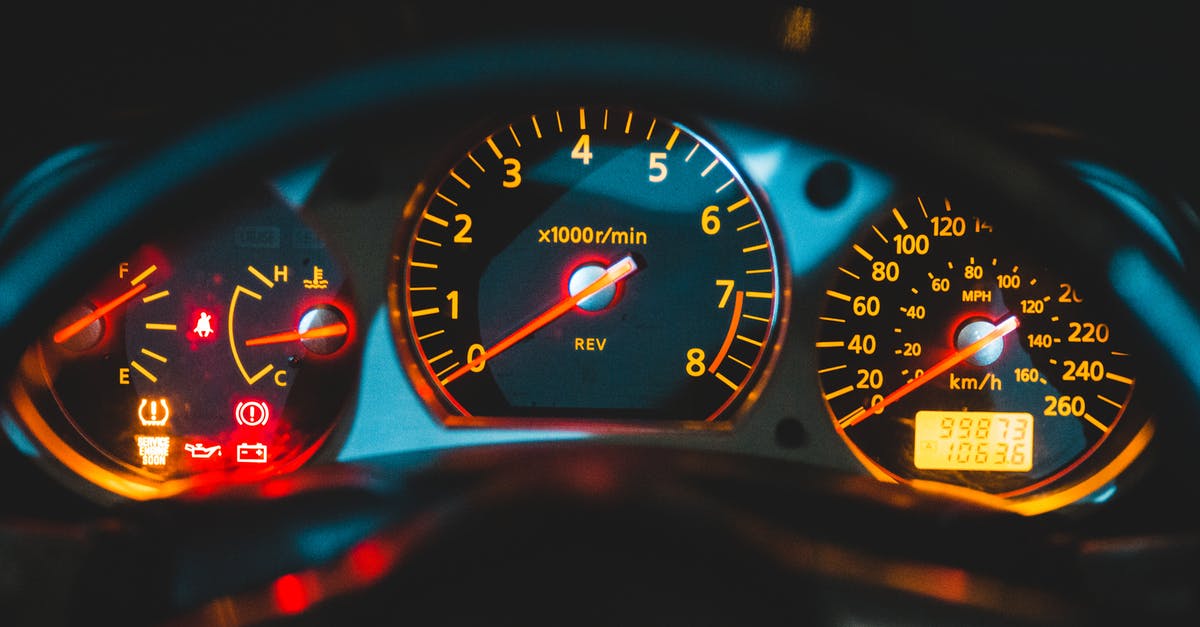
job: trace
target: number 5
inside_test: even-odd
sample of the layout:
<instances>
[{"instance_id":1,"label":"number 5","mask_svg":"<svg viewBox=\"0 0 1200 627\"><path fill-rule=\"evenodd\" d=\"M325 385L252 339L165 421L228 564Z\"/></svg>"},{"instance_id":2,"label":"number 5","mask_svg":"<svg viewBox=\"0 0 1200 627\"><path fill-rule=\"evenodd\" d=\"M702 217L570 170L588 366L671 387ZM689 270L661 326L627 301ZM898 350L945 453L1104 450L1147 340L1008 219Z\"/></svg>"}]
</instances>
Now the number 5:
<instances>
[{"instance_id":1,"label":"number 5","mask_svg":"<svg viewBox=\"0 0 1200 627\"><path fill-rule=\"evenodd\" d=\"M663 181L667 176L668 170L666 164L662 162L668 155L664 152L651 152L649 156L649 165L650 173L648 178L650 182L657 183Z\"/></svg>"}]
</instances>

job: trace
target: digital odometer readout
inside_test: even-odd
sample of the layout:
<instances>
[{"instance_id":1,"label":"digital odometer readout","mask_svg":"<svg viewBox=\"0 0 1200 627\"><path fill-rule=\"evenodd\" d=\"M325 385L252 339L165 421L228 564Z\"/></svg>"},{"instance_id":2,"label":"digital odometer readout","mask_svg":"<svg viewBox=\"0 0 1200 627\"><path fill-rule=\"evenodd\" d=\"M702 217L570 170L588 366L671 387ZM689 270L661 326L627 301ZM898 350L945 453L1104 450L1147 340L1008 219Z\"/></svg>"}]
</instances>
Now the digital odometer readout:
<instances>
[{"instance_id":1,"label":"digital odometer readout","mask_svg":"<svg viewBox=\"0 0 1200 627\"><path fill-rule=\"evenodd\" d=\"M913 459L916 468L926 470L1029 471L1032 467L1034 441L1033 416L1028 413L1012 413L953 411L918 411L915 416L915 435Z\"/></svg>"}]
</instances>

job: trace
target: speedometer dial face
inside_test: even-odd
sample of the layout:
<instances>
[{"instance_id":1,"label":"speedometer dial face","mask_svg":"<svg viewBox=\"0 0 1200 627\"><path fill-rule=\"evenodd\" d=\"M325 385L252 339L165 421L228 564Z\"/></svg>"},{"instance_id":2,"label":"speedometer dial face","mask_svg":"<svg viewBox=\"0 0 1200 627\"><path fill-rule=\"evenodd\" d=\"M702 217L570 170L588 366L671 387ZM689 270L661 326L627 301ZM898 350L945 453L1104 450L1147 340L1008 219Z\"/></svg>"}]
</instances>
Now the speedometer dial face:
<instances>
[{"instance_id":1,"label":"speedometer dial face","mask_svg":"<svg viewBox=\"0 0 1200 627\"><path fill-rule=\"evenodd\" d=\"M1124 335L1070 271L1045 265L1034 248L1021 245L1018 236L943 198L914 197L865 230L840 261L826 297L816 342L822 391L838 432L874 472L898 480L931 480L1007 497L1027 494L1056 482L1112 442L1135 390L1134 364Z\"/></svg>"},{"instance_id":2,"label":"speedometer dial face","mask_svg":"<svg viewBox=\"0 0 1200 627\"><path fill-rule=\"evenodd\" d=\"M642 111L596 106L544 110L513 118L484 135L410 203L410 228L398 241L392 293L393 317L403 352L410 356L428 397L452 425L511 420L598 422L606 424L724 423L755 380L773 341L778 298L778 270L767 218L731 163L703 138L677 121Z\"/></svg>"}]
</instances>

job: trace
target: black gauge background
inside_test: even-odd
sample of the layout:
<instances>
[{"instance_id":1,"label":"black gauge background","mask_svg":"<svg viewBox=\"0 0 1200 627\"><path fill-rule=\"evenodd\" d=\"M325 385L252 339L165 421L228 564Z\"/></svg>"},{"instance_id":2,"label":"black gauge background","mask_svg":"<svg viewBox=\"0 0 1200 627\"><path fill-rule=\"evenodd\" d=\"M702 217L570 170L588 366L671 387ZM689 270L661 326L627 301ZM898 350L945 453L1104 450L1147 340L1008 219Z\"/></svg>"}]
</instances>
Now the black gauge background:
<instances>
[{"instance_id":1,"label":"black gauge background","mask_svg":"<svg viewBox=\"0 0 1200 627\"><path fill-rule=\"evenodd\" d=\"M773 292L769 307L745 308L773 321L769 329L756 331L763 341L763 350L748 353L737 345L729 351L755 366L736 393L706 373L695 386L685 381L683 344L669 342L679 323L688 325L711 357L729 325L728 309L715 309L718 290L712 281L729 274L733 238L704 236L699 227L699 212L707 204L731 203L741 197L735 190L746 184L725 156L714 172L733 167L736 182L697 207L698 192L688 190L698 173L682 169L712 161L705 149L725 155L704 130L686 120L636 107L586 105L593 158L587 172L595 172L615 159L644 158L651 150L660 151L674 123L683 129L668 161L670 176L657 186L645 182L646 164L638 160L635 171L644 184L628 188L620 177L591 175L597 188L589 199L569 154L578 136L578 104L558 108L565 128L560 140L551 106L491 117L460 137L459 151L445 154L427 174L430 187L415 195L406 210L408 223L398 230L392 288L393 322L402 354L413 353L421 377L450 412L492 424L533 419L539 424L566 422L641 425L728 419L770 361L779 327L781 261L776 257L774 227L766 206L754 189L744 188L752 202L740 213L720 215L726 232L750 220L748 212L758 205L763 224L740 235L763 234L754 241L736 237L738 248L766 240L771 246L748 262L775 269L760 280L738 281L737 289ZM482 322L473 303L460 308L460 319L445 335L457 334L456 357L472 342L488 345L547 307L564 292L567 270L587 261L610 263L631 252L640 269L618 287L618 303L598 314L574 311L513 346L486 367L486 377L469 373L443 389L423 363L437 353L423 354L407 312L437 305L450 284L443 269L437 299L407 301L405 275L408 260L429 261L434 258L413 239L422 234L422 212L437 189L462 189L447 173L452 169L471 181L474 206L472 230L488 238L476 237L468 254L453 257L453 284L463 293L478 290L481 305L489 311ZM642 246L592 245L539 247L535 240L519 242L551 225L632 227L648 233L650 253L642 254ZM564 370L552 359L538 362L577 336L609 337L611 354L579 369L570 381L576 402L544 402L542 397ZM690 285L663 282L667 276L702 277L711 294L709 308L694 316L695 306L678 305L653 316L622 313L648 297L640 293L652 284L662 298L699 303ZM503 168L489 167L482 175L465 155L468 150L479 159L494 157L483 138L491 134L507 156L520 157L524 179L518 190L502 189ZM701 250L667 256L661 252L674 238L701 244ZM509 384L504 390L491 373L494 367L527 381L522 390ZM617 378L623 389L616 393L591 392L597 382ZM694 143L687 133L703 138L694 164L678 163ZM530 114L537 114L547 140L531 142ZM530 212L489 212L479 206L530 207ZM674 389L661 389L659 370L670 369ZM654 365L632 357L634 349L657 355ZM615 358L614 341L628 342L625 358ZM624 331L613 326L618 315L636 322ZM516 148L507 125L514 124L524 144ZM444 219L459 209L443 205L433 212ZM621 134L628 111L634 111L631 133ZM653 115L658 116L652 140L644 140ZM610 131L602 131L602 113L607 107ZM676 213L651 210L655 206L676 206ZM544 268L544 274L530 275L529 267ZM566 199L549 214L542 210ZM522 371L541 367L537 376Z\"/></svg>"},{"instance_id":2,"label":"black gauge background","mask_svg":"<svg viewBox=\"0 0 1200 627\"><path fill-rule=\"evenodd\" d=\"M963 362L948 372L974 376L991 370L1011 378L1013 366L1036 366L1050 384L1004 389L997 404L989 391L947 390L948 373L930 381L859 424L844 429L844 435L887 474L901 480L932 480L1012 497L1059 487L1069 477L1083 478L1107 464L1129 443L1148 418L1136 398L1149 392L1136 375L1141 369L1136 346L1128 346L1130 322L1112 314L1110 288L1095 281L1105 275L1098 268L1082 269L1040 225L1016 221L991 203L963 193L895 193L882 210L869 216L826 271L828 289L843 290L838 264L854 270L853 263L866 261L849 247L854 243L868 246L880 242L871 227L878 226L887 236L892 207L898 207L911 224L913 212L922 217L915 198L921 195L931 216L943 211L943 199L950 197L954 215L986 220L994 229L976 259L989 265L996 256L999 268L1021 265L1021 273L1054 283L1036 292L1057 296L1058 279L1071 283L1085 298L1082 319L1109 323L1113 339L1101 350L1123 350L1130 355L1121 359L1120 372L1137 380L1134 389L1111 395L1126 406L1112 414L1119 420L1100 445L1081 418L1062 419L1042 415L1044 394L1075 394L1084 388L1091 397L1099 384L1058 381L1062 366L1046 363L1068 351L1066 341L1049 350L1028 350L1028 335L1049 332L1050 304L1042 316L1021 315L1020 299L1025 290L991 290L1003 298L992 306L960 302L960 291L981 283L994 284L996 271L987 268L982 281L966 281L960 272L979 236L970 234L959 242L934 239L927 260L916 256L876 255L876 260L901 260L901 279L894 284L862 280L874 288L861 294L880 294L883 307L879 319L865 318L853 330L872 331L880 341L876 357L884 363L885 384L881 390L860 390L827 402L835 422L851 409L849 398L868 406L872 393L888 394L905 382L895 377L902 359L891 352L905 339L933 340L935 345L926 344L923 358L903 358L907 366L927 367L939 359L929 348L949 351L954 330L974 312L998 323L1005 311L1018 315L1022 323L1007 339L1001 359L985 368ZM1027 411L1033 415L1035 429L1033 469L1026 472L915 469L913 462L913 418L917 410L962 411ZM951 260L957 271L947 295L931 297L925 271L944 267ZM910 302L925 305L929 316L921 322L908 319L896 308ZM857 364L855 356L835 357L818 351L818 370L838 360ZM842 339L828 323L818 322L817 340ZM1092 358L1090 348L1079 343L1067 358ZM920 297L901 296L913 285L923 284ZM819 374L824 394L838 389ZM903 320L904 335L892 334L895 319ZM852 333L853 320L847 323L846 340ZM911 226L909 232L921 232L922 226ZM947 189L929 185L921 189Z\"/></svg>"}]
</instances>

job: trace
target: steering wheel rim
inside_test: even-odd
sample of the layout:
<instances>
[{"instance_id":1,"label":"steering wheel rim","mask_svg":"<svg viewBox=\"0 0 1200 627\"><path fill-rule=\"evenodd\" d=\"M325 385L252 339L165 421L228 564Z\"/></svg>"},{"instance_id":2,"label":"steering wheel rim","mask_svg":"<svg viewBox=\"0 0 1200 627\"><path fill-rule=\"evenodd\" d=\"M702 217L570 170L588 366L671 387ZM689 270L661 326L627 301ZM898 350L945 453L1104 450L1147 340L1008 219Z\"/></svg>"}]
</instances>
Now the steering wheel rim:
<instances>
[{"instance_id":1,"label":"steering wheel rim","mask_svg":"<svg viewBox=\"0 0 1200 627\"><path fill-rule=\"evenodd\" d=\"M340 73L284 94L233 107L221 117L182 125L183 131L118 164L104 180L59 199L51 221L15 229L0 247L0 332L7 338L32 337L41 330L36 312L57 309L87 278L71 271L84 260L112 254L133 244L141 231L168 223L164 205L200 187L211 187L244 176L245 168L321 147L335 135L355 132L437 103L501 97L516 91L525 102L558 92L606 94L612 89L652 104L668 93L731 115L753 115L759 121L831 141L850 139L846 148L886 161L900 155L922 155L936 172L993 190L1017 211L1035 212L1052 206L1056 211L1038 217L1062 232L1066 246L1113 267L1111 249L1139 255L1127 263L1142 264L1159 279L1154 288L1174 299L1176 323L1165 329L1143 312L1132 312L1155 351L1171 362L1190 401L1200 398L1200 367L1184 347L1200 345L1197 303L1177 271L1148 244L1130 248L1121 215L1102 223L1081 222L1090 197L1084 188L1049 178L1011 147L962 127L952 143L942 139L947 120L894 106L885 108L863 90L833 80L786 57L716 53L704 47L671 43L602 39L486 43L397 58ZM139 524L177 520L198 508L246 507L249 502L236 495L226 501L160 503L130 511ZM364 479L356 470L347 484L321 482L285 493L281 501L304 505L328 491L362 489ZM890 499L895 496L889 487L856 480L833 484L840 499ZM411 498L400 485L365 490L357 508L385 508L395 514L393 500ZM8 341L0 350L0 361L9 373L24 346ZM620 462L597 460L596 468L621 468L614 480L627 482L636 476ZM400 507L406 517L426 506L445 502L435 497ZM563 485L554 483L532 494L559 497ZM669 67L637 61L668 56L677 62ZM468 530L476 514L494 509L467 507ZM544 463L557 469L562 452L553 452ZM505 463L528 451L518 449L498 458ZM145 541L147 528L138 526L130 537ZM1125 300L1136 299L1139 285L1130 285ZM151 533L165 547L179 541ZM918 509L925 524L937 515ZM963 159L969 154L988 156L985 160ZM477 478L469 485L495 487ZM812 127L808 118L830 122ZM822 489L806 483L809 495ZM161 608L167 617L180 608ZM672 472L695 468L689 462ZM98 556L121 559L104 550ZM434 464L436 477L446 466ZM1015 188L1001 182L1021 181Z\"/></svg>"}]
</instances>

